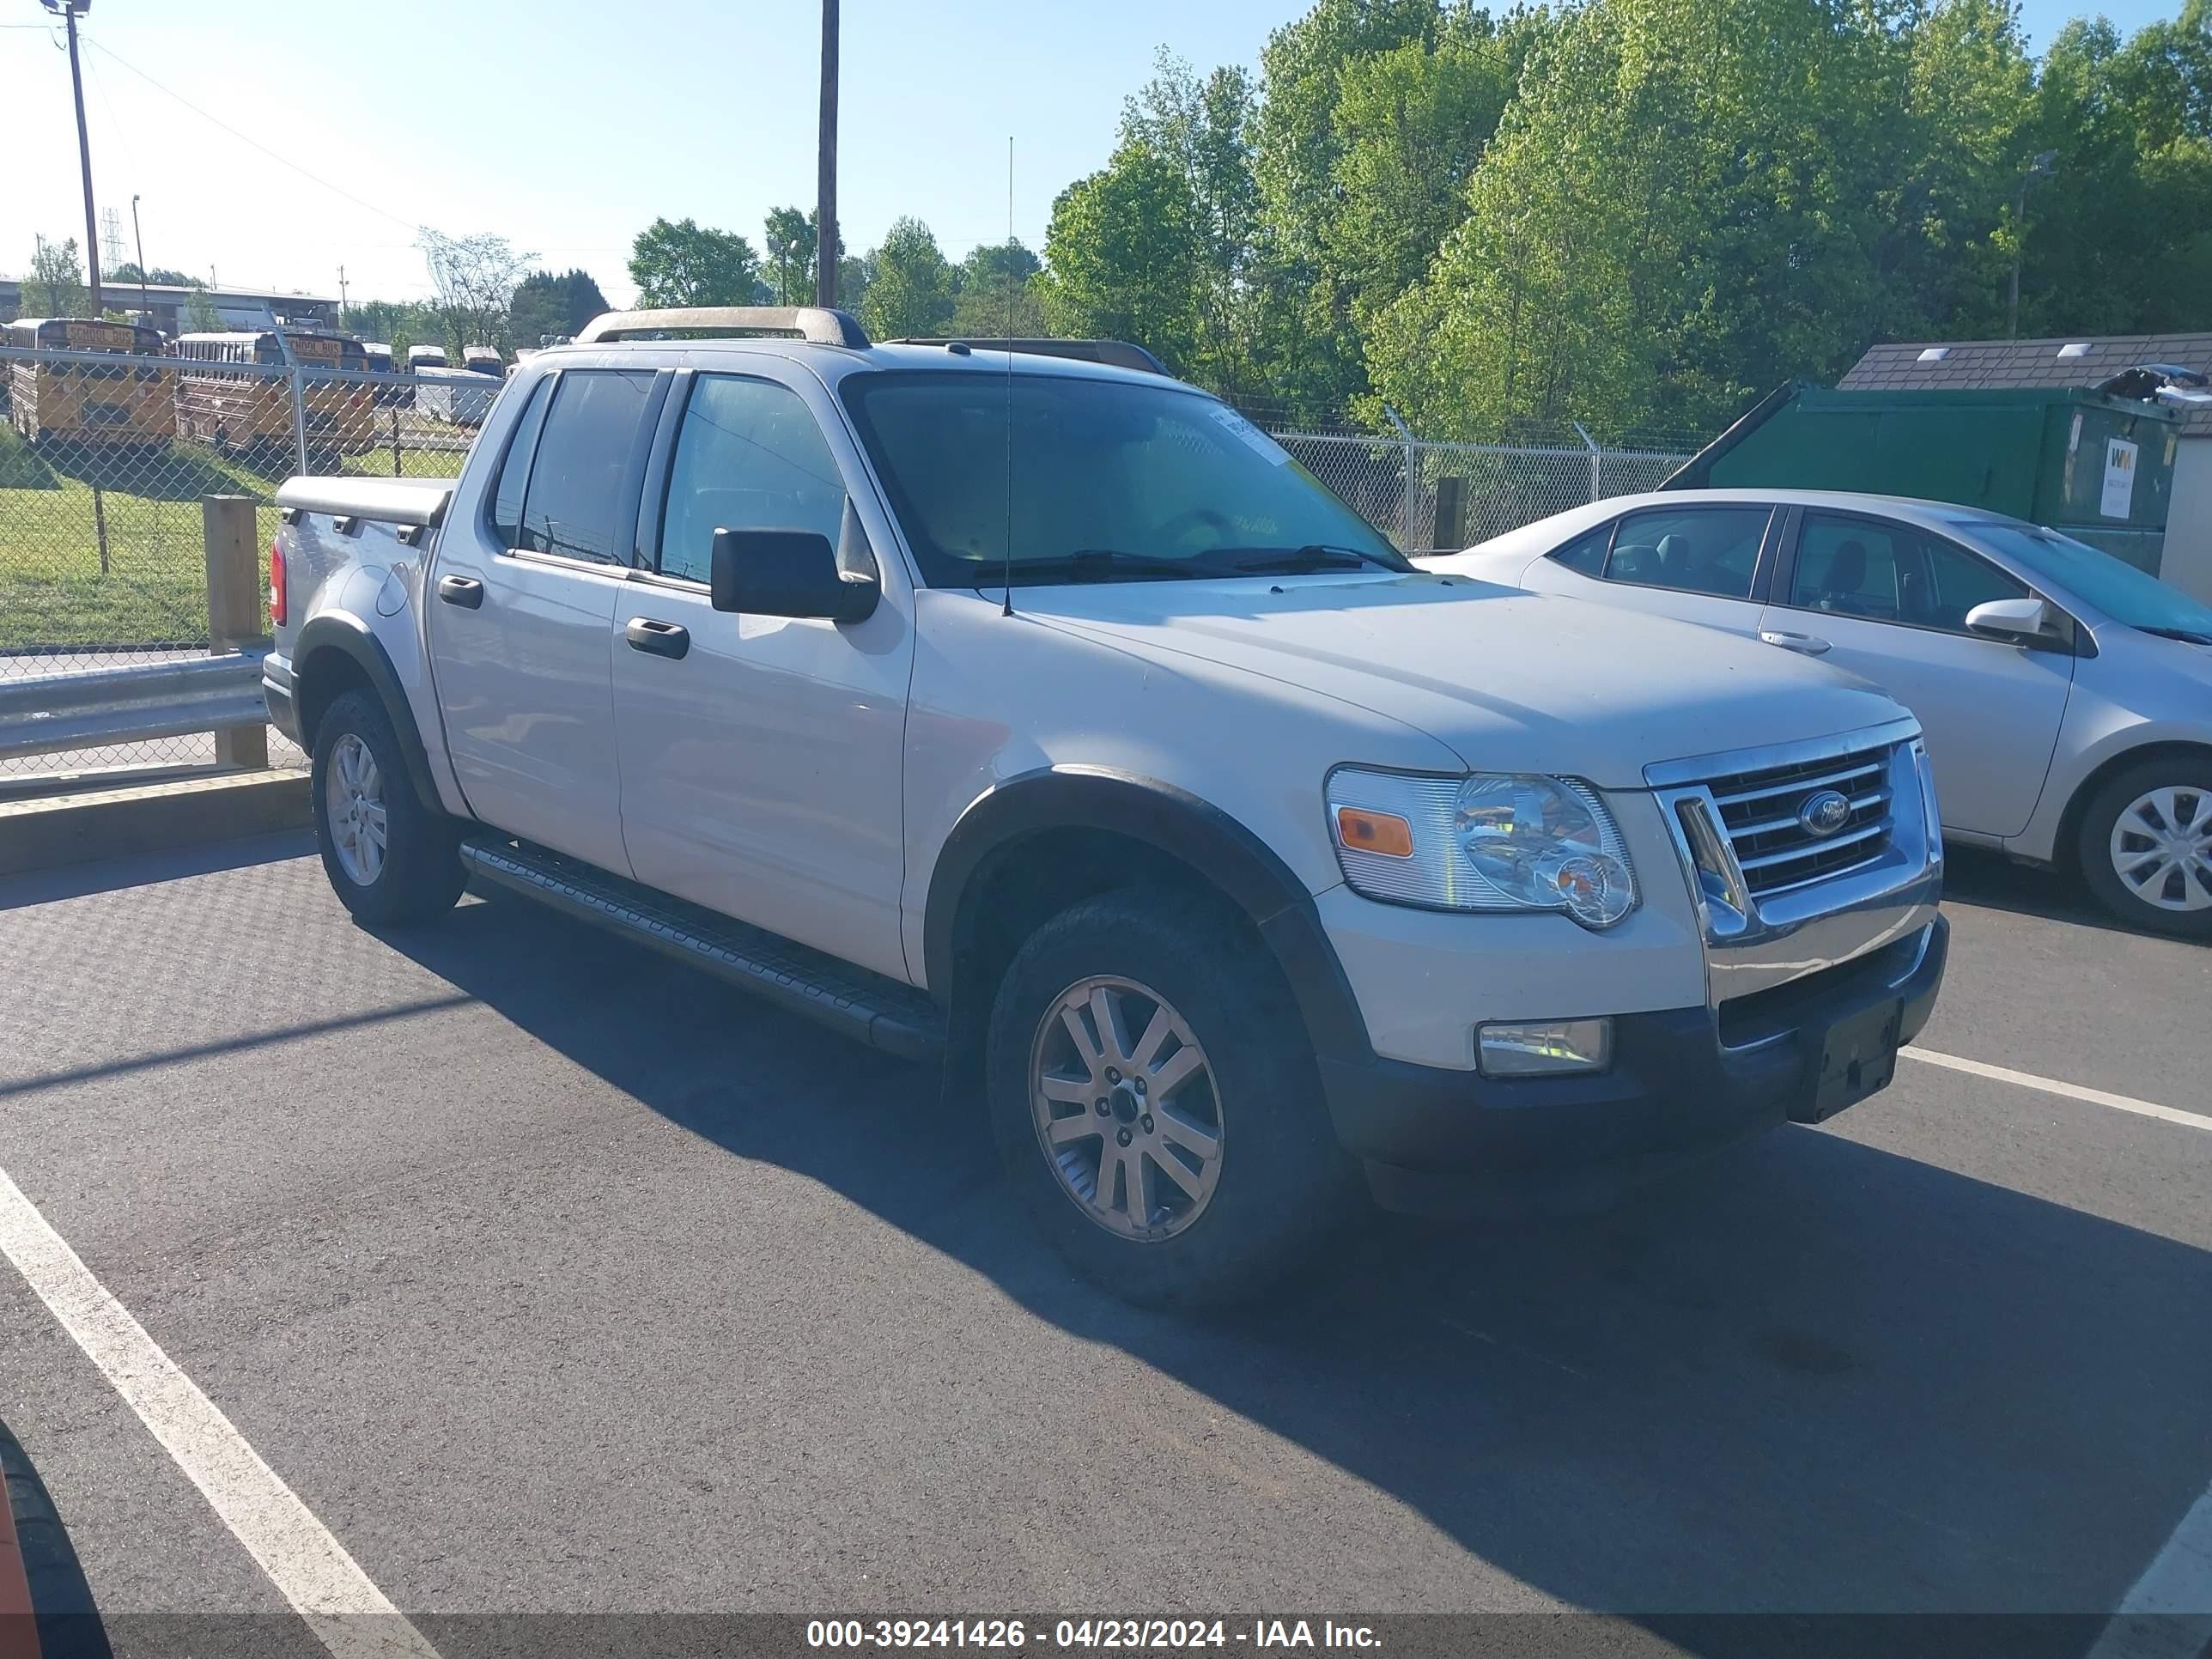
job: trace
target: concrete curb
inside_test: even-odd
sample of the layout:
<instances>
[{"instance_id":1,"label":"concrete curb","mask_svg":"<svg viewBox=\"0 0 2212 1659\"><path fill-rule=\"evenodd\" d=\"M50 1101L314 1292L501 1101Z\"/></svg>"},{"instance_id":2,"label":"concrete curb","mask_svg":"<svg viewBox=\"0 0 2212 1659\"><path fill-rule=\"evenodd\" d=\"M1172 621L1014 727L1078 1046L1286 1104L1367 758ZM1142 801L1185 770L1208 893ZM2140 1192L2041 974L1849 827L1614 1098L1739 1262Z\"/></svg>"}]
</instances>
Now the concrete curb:
<instances>
[{"instance_id":1,"label":"concrete curb","mask_svg":"<svg viewBox=\"0 0 2212 1659\"><path fill-rule=\"evenodd\" d=\"M234 773L38 799L0 803L0 876L202 842L298 829L311 823L309 776L305 768Z\"/></svg>"}]
</instances>

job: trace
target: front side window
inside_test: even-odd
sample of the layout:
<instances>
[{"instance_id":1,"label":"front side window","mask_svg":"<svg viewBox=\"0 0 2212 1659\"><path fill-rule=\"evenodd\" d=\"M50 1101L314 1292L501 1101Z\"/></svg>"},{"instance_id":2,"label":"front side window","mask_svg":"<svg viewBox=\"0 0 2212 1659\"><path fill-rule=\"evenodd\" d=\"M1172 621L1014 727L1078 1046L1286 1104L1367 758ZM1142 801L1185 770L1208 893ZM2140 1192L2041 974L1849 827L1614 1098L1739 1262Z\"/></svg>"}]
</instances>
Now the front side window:
<instances>
[{"instance_id":1,"label":"front side window","mask_svg":"<svg viewBox=\"0 0 2212 1659\"><path fill-rule=\"evenodd\" d=\"M1808 512L1803 519L1789 603L1796 608L1965 634L1966 614L1984 602L2027 597L2027 587L1993 565L1952 543L1928 535L1904 524Z\"/></svg>"},{"instance_id":2,"label":"front side window","mask_svg":"<svg viewBox=\"0 0 2212 1659\"><path fill-rule=\"evenodd\" d=\"M927 579L933 586L994 586L1010 549L1016 584L1230 575L1376 565L1409 569L1388 543L1277 444L1218 399L1169 383L1066 377L1026 369L1014 374L911 371L851 374L840 387Z\"/></svg>"},{"instance_id":3,"label":"front side window","mask_svg":"<svg viewBox=\"0 0 2212 1659\"><path fill-rule=\"evenodd\" d=\"M572 370L560 375L532 463L521 514L519 548L599 563L627 563L629 550L623 545L631 504L623 499L623 489L654 378L651 371Z\"/></svg>"},{"instance_id":4,"label":"front side window","mask_svg":"<svg viewBox=\"0 0 2212 1659\"><path fill-rule=\"evenodd\" d=\"M811 531L822 535L835 546L839 541L847 500L842 477L814 416L797 393L776 383L729 375L699 376L686 406L672 464L657 564L663 574L708 581L713 537L717 529Z\"/></svg>"},{"instance_id":5,"label":"front side window","mask_svg":"<svg viewBox=\"0 0 2212 1659\"><path fill-rule=\"evenodd\" d=\"M1707 506L1638 513L1620 521L1604 572L1605 580L1739 599L1750 598L1759 552L1771 514L1764 507Z\"/></svg>"}]
</instances>

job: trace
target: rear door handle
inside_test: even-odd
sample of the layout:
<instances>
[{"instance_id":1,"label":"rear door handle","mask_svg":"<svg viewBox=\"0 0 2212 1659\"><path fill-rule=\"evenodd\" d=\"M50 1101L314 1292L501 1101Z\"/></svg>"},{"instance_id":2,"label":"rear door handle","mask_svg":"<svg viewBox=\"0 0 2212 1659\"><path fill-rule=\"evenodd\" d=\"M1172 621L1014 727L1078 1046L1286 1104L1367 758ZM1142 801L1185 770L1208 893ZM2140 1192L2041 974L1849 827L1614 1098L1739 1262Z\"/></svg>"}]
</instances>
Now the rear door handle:
<instances>
[{"instance_id":1,"label":"rear door handle","mask_svg":"<svg viewBox=\"0 0 2212 1659\"><path fill-rule=\"evenodd\" d=\"M1825 639L1808 635L1781 630L1762 629L1759 637L1765 643L1812 656L1822 655L1832 648L1831 642Z\"/></svg>"},{"instance_id":2,"label":"rear door handle","mask_svg":"<svg viewBox=\"0 0 2212 1659\"><path fill-rule=\"evenodd\" d=\"M683 626L650 618L637 617L629 620L625 630L625 637L629 646L635 650L674 659L682 659L688 653L690 640L688 629Z\"/></svg>"},{"instance_id":3,"label":"rear door handle","mask_svg":"<svg viewBox=\"0 0 2212 1659\"><path fill-rule=\"evenodd\" d=\"M476 579L455 574L449 574L441 578L437 585L437 596L443 602L473 610L482 607L484 592L483 582Z\"/></svg>"}]
</instances>

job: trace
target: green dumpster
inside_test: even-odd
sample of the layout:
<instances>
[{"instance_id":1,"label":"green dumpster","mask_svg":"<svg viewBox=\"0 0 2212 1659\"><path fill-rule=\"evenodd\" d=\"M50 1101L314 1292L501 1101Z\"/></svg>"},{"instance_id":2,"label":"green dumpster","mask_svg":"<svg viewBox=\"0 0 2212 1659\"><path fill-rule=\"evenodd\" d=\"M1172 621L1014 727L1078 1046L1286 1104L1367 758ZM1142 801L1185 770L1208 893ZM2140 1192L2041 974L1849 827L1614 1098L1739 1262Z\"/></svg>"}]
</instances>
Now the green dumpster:
<instances>
[{"instance_id":1,"label":"green dumpster","mask_svg":"<svg viewBox=\"0 0 2212 1659\"><path fill-rule=\"evenodd\" d=\"M1826 489L1948 501L1993 510L2059 530L2157 574L2171 495L2182 411L2165 404L2106 396L2085 388L1850 392L1794 383L1774 392L1668 479L1663 488L1735 487Z\"/></svg>"}]
</instances>

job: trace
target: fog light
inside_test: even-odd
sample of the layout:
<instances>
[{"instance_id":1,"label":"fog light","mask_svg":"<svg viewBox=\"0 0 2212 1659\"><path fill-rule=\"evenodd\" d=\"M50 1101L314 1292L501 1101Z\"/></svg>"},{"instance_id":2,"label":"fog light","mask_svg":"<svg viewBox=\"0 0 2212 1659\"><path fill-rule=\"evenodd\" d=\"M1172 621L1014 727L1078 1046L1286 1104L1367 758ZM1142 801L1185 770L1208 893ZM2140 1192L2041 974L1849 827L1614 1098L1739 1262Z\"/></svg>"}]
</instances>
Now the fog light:
<instances>
[{"instance_id":1,"label":"fog light","mask_svg":"<svg viewBox=\"0 0 2212 1659\"><path fill-rule=\"evenodd\" d=\"M1603 1071L1611 1062L1612 1020L1602 1018L1484 1024L1477 1030L1479 1065L1485 1075L1504 1077Z\"/></svg>"}]
</instances>

